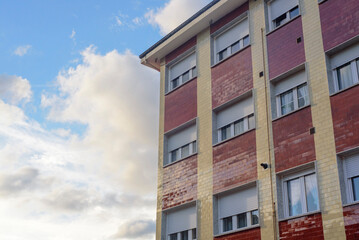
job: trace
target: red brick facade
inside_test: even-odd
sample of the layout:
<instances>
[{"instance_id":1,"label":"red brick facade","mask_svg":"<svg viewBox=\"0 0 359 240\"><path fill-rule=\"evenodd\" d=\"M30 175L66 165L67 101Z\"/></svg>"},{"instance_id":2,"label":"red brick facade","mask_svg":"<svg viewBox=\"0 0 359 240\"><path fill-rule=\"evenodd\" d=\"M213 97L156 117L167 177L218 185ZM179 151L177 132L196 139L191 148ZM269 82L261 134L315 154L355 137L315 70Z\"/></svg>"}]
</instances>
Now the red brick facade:
<instances>
[{"instance_id":1,"label":"red brick facade","mask_svg":"<svg viewBox=\"0 0 359 240\"><path fill-rule=\"evenodd\" d=\"M168 63L175 59L177 57L184 53L191 48L195 46L196 46L197 40L197 39L198 38L194 37L176 49L166 56L166 63Z\"/></svg>"},{"instance_id":2,"label":"red brick facade","mask_svg":"<svg viewBox=\"0 0 359 240\"><path fill-rule=\"evenodd\" d=\"M326 51L356 36L359 34L359 7L358 0L329 0L324 2L319 6L320 12L322 32L323 37L324 49Z\"/></svg>"},{"instance_id":3,"label":"red brick facade","mask_svg":"<svg viewBox=\"0 0 359 240\"><path fill-rule=\"evenodd\" d=\"M165 124L164 128L165 132L170 130L197 117L197 79L193 79L180 87L174 91L165 96Z\"/></svg>"},{"instance_id":4,"label":"red brick facade","mask_svg":"<svg viewBox=\"0 0 359 240\"><path fill-rule=\"evenodd\" d=\"M253 181L257 180L257 170L256 147L255 129L246 133L233 139L216 146L213 149L213 190L215 194L234 187Z\"/></svg>"},{"instance_id":5,"label":"red brick facade","mask_svg":"<svg viewBox=\"0 0 359 240\"><path fill-rule=\"evenodd\" d=\"M275 157L275 166L276 172L278 172L313 161L315 161L315 157L314 136L310 134L310 128L314 127L312 126L311 108L307 107L303 109L288 115L273 122L273 133Z\"/></svg>"},{"instance_id":6,"label":"red brick facade","mask_svg":"<svg viewBox=\"0 0 359 240\"><path fill-rule=\"evenodd\" d=\"M359 85L331 97L331 103L333 122L334 131L336 148L337 153L359 146Z\"/></svg>"},{"instance_id":7,"label":"red brick facade","mask_svg":"<svg viewBox=\"0 0 359 240\"><path fill-rule=\"evenodd\" d=\"M302 23L302 19L303 18L299 17L294 20L274 31L270 33L267 37L268 60L269 70L269 75L270 79L271 79L305 62L304 41L303 36ZM297 38L301 38L301 42L297 43Z\"/></svg>"},{"instance_id":8,"label":"red brick facade","mask_svg":"<svg viewBox=\"0 0 359 240\"><path fill-rule=\"evenodd\" d=\"M244 93L253 88L253 80L251 54L251 48L249 47L235 54L223 62L216 66L212 68L212 107L215 108L232 99Z\"/></svg>"},{"instance_id":9,"label":"red brick facade","mask_svg":"<svg viewBox=\"0 0 359 240\"><path fill-rule=\"evenodd\" d=\"M257 228L251 229L230 234L214 238L216 240L255 240L260 240L261 238L260 228L259 227Z\"/></svg>"},{"instance_id":10,"label":"red brick facade","mask_svg":"<svg viewBox=\"0 0 359 240\"><path fill-rule=\"evenodd\" d=\"M359 205L351 205L353 206L344 207L343 211L344 217L345 228L346 232L347 240L358 240L359 238Z\"/></svg>"},{"instance_id":11,"label":"red brick facade","mask_svg":"<svg viewBox=\"0 0 359 240\"><path fill-rule=\"evenodd\" d=\"M163 171L163 198L162 205L163 209L165 209L196 200L197 196L197 156L193 156L188 158L174 164L166 167Z\"/></svg>"},{"instance_id":12,"label":"red brick facade","mask_svg":"<svg viewBox=\"0 0 359 240\"><path fill-rule=\"evenodd\" d=\"M279 224L280 240L323 240L324 238L322 223L322 218L319 212L318 214L310 215L285 221L281 221Z\"/></svg>"}]
</instances>

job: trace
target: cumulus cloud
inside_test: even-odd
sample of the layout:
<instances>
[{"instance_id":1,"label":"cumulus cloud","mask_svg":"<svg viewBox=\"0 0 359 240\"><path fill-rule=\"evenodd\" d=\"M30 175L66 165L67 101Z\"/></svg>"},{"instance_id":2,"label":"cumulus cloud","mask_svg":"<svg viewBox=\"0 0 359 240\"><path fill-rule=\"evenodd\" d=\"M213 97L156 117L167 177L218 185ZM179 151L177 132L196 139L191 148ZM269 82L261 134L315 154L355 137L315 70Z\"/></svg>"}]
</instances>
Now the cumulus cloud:
<instances>
[{"instance_id":1,"label":"cumulus cloud","mask_svg":"<svg viewBox=\"0 0 359 240\"><path fill-rule=\"evenodd\" d=\"M22 101L27 102L31 99L32 93L30 84L28 80L18 76L8 75L0 75L0 99L2 99L6 100L12 104L16 104Z\"/></svg>"},{"instance_id":2,"label":"cumulus cloud","mask_svg":"<svg viewBox=\"0 0 359 240\"><path fill-rule=\"evenodd\" d=\"M17 47L13 53L18 56L22 56L26 55L31 48L33 46L29 45L25 45L23 46L19 46L18 49Z\"/></svg>"},{"instance_id":3,"label":"cumulus cloud","mask_svg":"<svg viewBox=\"0 0 359 240\"><path fill-rule=\"evenodd\" d=\"M161 34L165 35L170 32L186 20L211 1L212 0L200 0L196 1L188 0L169 0L162 8L150 9L145 15L148 22L154 26L159 27Z\"/></svg>"},{"instance_id":4,"label":"cumulus cloud","mask_svg":"<svg viewBox=\"0 0 359 240\"><path fill-rule=\"evenodd\" d=\"M130 221L125 223L120 226L117 233L110 238L112 239L143 239L146 237L153 236L155 232L155 221L151 220L133 220L135 221Z\"/></svg>"}]
</instances>

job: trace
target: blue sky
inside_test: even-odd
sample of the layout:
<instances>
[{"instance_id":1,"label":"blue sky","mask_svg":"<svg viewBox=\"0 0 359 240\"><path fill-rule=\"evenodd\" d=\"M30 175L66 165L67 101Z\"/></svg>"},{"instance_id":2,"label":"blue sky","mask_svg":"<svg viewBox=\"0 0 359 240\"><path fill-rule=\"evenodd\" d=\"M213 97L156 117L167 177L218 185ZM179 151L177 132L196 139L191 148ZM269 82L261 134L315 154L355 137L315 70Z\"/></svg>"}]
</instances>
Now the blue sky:
<instances>
[{"instance_id":1,"label":"blue sky","mask_svg":"<svg viewBox=\"0 0 359 240\"><path fill-rule=\"evenodd\" d=\"M141 65L138 55L205 5L211 0L130 0L126 1L62 0L24 0L0 1L0 203L0 239L13 240L69 240L154 239L155 226L158 132L159 86L159 73Z\"/></svg>"}]
</instances>

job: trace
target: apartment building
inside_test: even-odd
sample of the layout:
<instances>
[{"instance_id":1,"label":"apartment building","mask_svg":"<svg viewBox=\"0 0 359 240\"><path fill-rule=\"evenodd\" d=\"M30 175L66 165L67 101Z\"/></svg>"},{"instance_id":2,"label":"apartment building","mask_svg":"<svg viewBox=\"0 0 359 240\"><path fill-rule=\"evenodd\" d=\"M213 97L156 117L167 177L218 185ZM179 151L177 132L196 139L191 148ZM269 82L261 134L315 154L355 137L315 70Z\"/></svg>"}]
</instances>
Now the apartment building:
<instances>
[{"instance_id":1,"label":"apartment building","mask_svg":"<svg viewBox=\"0 0 359 240\"><path fill-rule=\"evenodd\" d=\"M160 72L160 104L157 219L156 240L260 239L351 239L359 239L359 0L214 0L188 20L140 55L143 64Z\"/></svg>"}]
</instances>

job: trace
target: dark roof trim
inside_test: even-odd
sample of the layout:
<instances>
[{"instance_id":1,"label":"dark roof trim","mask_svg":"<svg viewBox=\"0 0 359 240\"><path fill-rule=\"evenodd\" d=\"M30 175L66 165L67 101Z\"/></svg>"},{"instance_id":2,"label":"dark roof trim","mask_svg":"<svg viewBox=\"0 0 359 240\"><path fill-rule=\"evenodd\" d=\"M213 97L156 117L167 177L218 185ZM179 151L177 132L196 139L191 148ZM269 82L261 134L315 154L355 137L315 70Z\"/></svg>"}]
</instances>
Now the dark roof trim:
<instances>
[{"instance_id":1,"label":"dark roof trim","mask_svg":"<svg viewBox=\"0 0 359 240\"><path fill-rule=\"evenodd\" d=\"M172 31L156 43L140 55L139 58L141 59L146 55L157 47L168 39L183 28L184 27L190 23L195 19L201 15L203 13L220 1L222 0L213 0L213 1L200 10L187 20Z\"/></svg>"}]
</instances>

